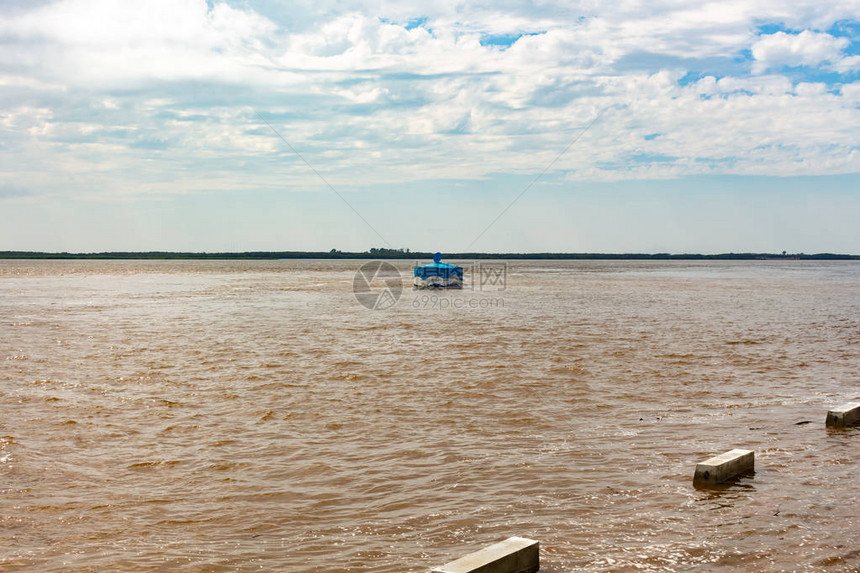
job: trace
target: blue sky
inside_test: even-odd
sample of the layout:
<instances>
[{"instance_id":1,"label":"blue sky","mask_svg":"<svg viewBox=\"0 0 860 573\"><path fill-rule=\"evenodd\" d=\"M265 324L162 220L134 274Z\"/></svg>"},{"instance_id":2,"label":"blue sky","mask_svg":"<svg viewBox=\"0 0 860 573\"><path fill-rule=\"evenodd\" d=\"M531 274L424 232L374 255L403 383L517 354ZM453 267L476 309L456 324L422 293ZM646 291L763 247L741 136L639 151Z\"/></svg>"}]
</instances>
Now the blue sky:
<instances>
[{"instance_id":1,"label":"blue sky","mask_svg":"<svg viewBox=\"0 0 860 573\"><path fill-rule=\"evenodd\" d=\"M136 3L90 0L0 2L0 250L97 251L126 250L361 250L384 246L435 251L700 252L767 251L860 253L860 5L854 2L748 0L692 3L623 1L606 7L592 2L438 2L311 2L164 0Z\"/></svg>"}]
</instances>

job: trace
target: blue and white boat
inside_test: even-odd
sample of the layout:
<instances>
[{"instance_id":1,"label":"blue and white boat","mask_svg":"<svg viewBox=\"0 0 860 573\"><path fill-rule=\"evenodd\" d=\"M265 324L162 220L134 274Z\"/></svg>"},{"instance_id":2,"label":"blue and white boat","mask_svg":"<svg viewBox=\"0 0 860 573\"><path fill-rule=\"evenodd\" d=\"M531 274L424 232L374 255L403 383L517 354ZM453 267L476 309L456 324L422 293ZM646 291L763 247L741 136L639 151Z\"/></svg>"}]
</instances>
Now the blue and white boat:
<instances>
[{"instance_id":1,"label":"blue and white boat","mask_svg":"<svg viewBox=\"0 0 860 573\"><path fill-rule=\"evenodd\" d=\"M440 262L442 258L441 252L434 255L434 262L429 264L413 267L413 286L417 288L462 288L463 284L463 268L458 266Z\"/></svg>"}]
</instances>

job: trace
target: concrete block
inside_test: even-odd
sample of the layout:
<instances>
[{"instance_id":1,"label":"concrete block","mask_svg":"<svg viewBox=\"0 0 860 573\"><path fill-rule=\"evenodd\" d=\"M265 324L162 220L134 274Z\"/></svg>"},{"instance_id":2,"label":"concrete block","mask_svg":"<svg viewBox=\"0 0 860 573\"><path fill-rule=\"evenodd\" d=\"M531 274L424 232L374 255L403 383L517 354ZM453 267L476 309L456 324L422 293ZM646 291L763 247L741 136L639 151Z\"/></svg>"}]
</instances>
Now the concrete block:
<instances>
[{"instance_id":1,"label":"concrete block","mask_svg":"<svg viewBox=\"0 0 860 573\"><path fill-rule=\"evenodd\" d=\"M495 544L439 567L433 569L433 573L533 573L539 571L539 542L534 540L520 537L511 537L506 540Z\"/></svg>"},{"instance_id":2,"label":"concrete block","mask_svg":"<svg viewBox=\"0 0 860 573\"><path fill-rule=\"evenodd\" d=\"M860 402L849 402L828 411L826 419L826 426L831 427L842 427L854 425L860 423Z\"/></svg>"},{"instance_id":3,"label":"concrete block","mask_svg":"<svg viewBox=\"0 0 860 573\"><path fill-rule=\"evenodd\" d=\"M718 484L744 472L754 469L754 451L750 450L734 449L730 451L697 464L694 476L694 485L700 485L705 486Z\"/></svg>"}]
</instances>

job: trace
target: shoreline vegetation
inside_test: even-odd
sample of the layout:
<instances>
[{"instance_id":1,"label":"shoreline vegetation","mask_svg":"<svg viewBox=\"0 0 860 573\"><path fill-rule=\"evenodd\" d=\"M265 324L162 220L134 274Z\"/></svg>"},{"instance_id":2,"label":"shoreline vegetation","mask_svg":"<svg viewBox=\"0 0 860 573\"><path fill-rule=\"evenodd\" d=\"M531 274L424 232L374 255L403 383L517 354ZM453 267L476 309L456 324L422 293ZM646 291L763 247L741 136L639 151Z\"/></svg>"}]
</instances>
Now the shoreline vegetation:
<instances>
[{"instance_id":1,"label":"shoreline vegetation","mask_svg":"<svg viewBox=\"0 0 860 573\"><path fill-rule=\"evenodd\" d=\"M100 252L84 253L17 251L0 251L0 259L108 259L131 260L258 260L297 259L433 259L433 252L413 252L407 249L372 248L363 252L350 252L333 249L329 251L259 251L237 252L180 252L158 251L136 252ZM702 260L860 260L860 255L825 253L810 254L766 253L734 253L712 254L632 253L487 253L470 252L466 253L445 253L445 259L490 260Z\"/></svg>"}]
</instances>

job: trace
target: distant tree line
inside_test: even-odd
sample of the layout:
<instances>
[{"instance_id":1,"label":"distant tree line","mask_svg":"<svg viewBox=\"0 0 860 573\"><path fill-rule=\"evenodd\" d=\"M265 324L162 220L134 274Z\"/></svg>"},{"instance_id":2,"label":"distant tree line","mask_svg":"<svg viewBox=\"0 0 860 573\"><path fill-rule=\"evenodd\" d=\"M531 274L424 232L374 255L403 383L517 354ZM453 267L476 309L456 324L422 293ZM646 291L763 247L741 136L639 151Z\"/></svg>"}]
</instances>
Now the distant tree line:
<instances>
[{"instance_id":1,"label":"distant tree line","mask_svg":"<svg viewBox=\"0 0 860 573\"><path fill-rule=\"evenodd\" d=\"M301 251L202 252L179 252L157 251L140 252L56 253L24 251L0 251L0 259L134 259L138 260L155 259L222 259L243 260L311 259L432 259L433 252L412 252L408 249L372 248L363 252L351 252L334 249L325 252ZM445 259L477 260L482 259L526 260L752 260L860 260L860 255L824 253L813 254L763 253L685 254L657 253L492 253L467 252L463 253L444 253Z\"/></svg>"}]
</instances>

